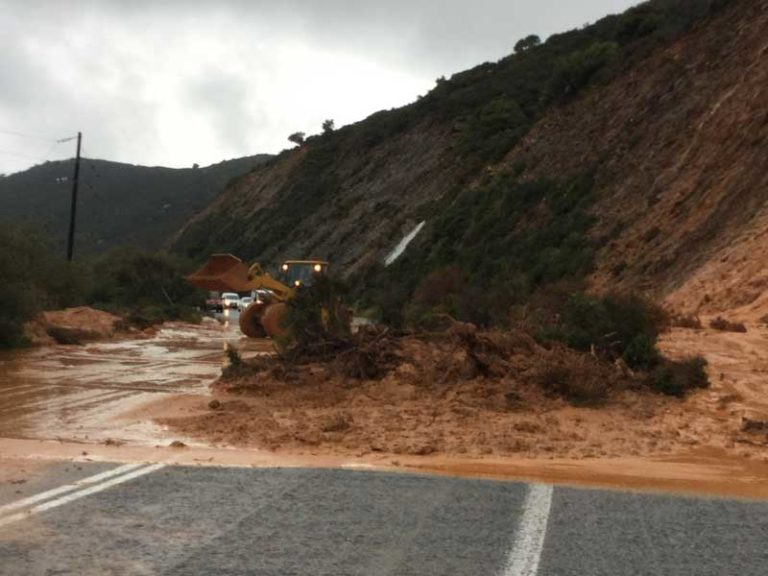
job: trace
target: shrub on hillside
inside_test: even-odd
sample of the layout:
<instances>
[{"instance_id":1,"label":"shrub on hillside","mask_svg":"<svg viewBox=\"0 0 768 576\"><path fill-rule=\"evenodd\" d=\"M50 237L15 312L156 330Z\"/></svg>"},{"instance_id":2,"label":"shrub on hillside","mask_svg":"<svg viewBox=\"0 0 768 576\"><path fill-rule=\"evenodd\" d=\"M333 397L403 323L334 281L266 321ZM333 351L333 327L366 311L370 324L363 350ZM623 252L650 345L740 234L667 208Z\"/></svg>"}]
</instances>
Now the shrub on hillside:
<instances>
[{"instance_id":1,"label":"shrub on hillside","mask_svg":"<svg viewBox=\"0 0 768 576\"><path fill-rule=\"evenodd\" d=\"M514 99L501 97L493 100L483 107L466 122L462 127L458 150L463 156L475 156L487 162L495 162L501 159L518 141L527 132L530 122L525 113Z\"/></svg>"},{"instance_id":2,"label":"shrub on hillside","mask_svg":"<svg viewBox=\"0 0 768 576\"><path fill-rule=\"evenodd\" d=\"M555 99L572 96L591 83L595 76L606 66L619 58L619 49L617 44L613 42L595 42L586 49L568 54L558 61L550 86L550 92Z\"/></svg>"},{"instance_id":3,"label":"shrub on hillside","mask_svg":"<svg viewBox=\"0 0 768 576\"><path fill-rule=\"evenodd\" d=\"M444 327L447 319L471 323L482 328L507 325L510 317L510 309L527 294L527 287L520 278L502 282L498 279L493 279L484 285L474 283L462 273L459 267L454 265L440 268L427 275L417 287L410 301L405 308L405 323L409 328L430 330Z\"/></svg>"}]
</instances>

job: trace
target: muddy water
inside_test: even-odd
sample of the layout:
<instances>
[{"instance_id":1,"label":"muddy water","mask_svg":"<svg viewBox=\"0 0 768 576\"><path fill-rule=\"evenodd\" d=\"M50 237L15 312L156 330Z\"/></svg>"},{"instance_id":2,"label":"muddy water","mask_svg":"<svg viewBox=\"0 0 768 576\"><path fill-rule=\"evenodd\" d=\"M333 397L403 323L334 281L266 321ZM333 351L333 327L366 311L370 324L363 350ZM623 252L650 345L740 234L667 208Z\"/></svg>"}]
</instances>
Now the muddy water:
<instances>
[{"instance_id":1,"label":"muddy water","mask_svg":"<svg viewBox=\"0 0 768 576\"><path fill-rule=\"evenodd\" d=\"M245 356L270 351L269 341L246 341L237 328L236 313L219 324L208 323L201 326L171 325L161 330L153 338L92 343L84 346L55 346L0 354L0 438L51 439L87 442L107 441L146 444L163 443L171 437L168 431L147 419L127 418L123 415L152 400L170 395L205 393L219 374L225 359L224 350L227 343L236 344Z\"/></svg>"}]
</instances>

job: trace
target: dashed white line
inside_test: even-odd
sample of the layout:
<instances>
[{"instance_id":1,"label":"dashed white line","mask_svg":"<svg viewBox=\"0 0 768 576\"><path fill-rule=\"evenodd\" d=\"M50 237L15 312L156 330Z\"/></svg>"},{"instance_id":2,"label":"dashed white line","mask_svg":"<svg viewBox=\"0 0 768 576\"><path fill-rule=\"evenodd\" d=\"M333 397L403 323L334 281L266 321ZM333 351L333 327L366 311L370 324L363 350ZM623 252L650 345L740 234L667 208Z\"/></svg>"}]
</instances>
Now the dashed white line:
<instances>
[{"instance_id":1,"label":"dashed white line","mask_svg":"<svg viewBox=\"0 0 768 576\"><path fill-rule=\"evenodd\" d=\"M536 576L545 540L551 504L553 489L551 485L530 485L528 494L524 503L515 543L509 553L503 576Z\"/></svg>"},{"instance_id":2,"label":"dashed white line","mask_svg":"<svg viewBox=\"0 0 768 576\"><path fill-rule=\"evenodd\" d=\"M141 465L132 464L119 467L87 479L87 485L99 482L92 486L73 491L73 489L80 488L85 481L71 485L64 486L5 506L0 509L0 513L14 509L28 506L33 503L48 499L59 494L69 492L63 496L43 503L23 511L0 518L0 527L25 519L34 514L43 512L68 503L89 495L105 490L114 486L153 472L167 466L163 464Z\"/></svg>"}]
</instances>

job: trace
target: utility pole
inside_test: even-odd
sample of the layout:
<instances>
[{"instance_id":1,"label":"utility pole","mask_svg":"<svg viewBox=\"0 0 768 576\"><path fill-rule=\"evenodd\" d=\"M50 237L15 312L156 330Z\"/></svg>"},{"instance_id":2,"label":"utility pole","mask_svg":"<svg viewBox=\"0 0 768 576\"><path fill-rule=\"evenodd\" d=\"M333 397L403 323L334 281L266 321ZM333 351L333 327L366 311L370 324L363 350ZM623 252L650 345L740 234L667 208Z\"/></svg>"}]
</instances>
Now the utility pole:
<instances>
[{"instance_id":1,"label":"utility pole","mask_svg":"<svg viewBox=\"0 0 768 576\"><path fill-rule=\"evenodd\" d=\"M67 260L71 262L73 258L74 241L76 214L80 164L81 146L82 134L78 131L77 138L77 150L74 171L72 192L69 229L67 251Z\"/></svg>"}]
</instances>

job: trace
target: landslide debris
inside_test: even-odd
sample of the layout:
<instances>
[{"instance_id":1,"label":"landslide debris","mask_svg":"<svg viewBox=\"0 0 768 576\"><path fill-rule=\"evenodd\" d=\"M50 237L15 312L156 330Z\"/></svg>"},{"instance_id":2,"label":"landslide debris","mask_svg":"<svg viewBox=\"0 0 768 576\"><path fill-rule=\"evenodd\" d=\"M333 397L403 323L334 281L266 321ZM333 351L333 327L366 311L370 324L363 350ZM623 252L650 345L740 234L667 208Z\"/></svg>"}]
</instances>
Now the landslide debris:
<instances>
[{"instance_id":1,"label":"landslide debris","mask_svg":"<svg viewBox=\"0 0 768 576\"><path fill-rule=\"evenodd\" d=\"M55 343L62 344L80 344L87 341L112 338L121 328L122 319L110 313L87 307L77 307L54 311L44 311L25 325L25 334L29 341L36 345L43 345Z\"/></svg>"},{"instance_id":2,"label":"landslide debris","mask_svg":"<svg viewBox=\"0 0 768 576\"><path fill-rule=\"evenodd\" d=\"M380 328L363 330L347 351L301 359L267 356L240 362L214 384L215 407L205 400L194 415L159 419L163 423L187 435L220 443L299 452L357 455L371 454L520 455L530 457L606 457L668 453L700 444L726 446L739 430L740 422L726 423L719 419L686 411L680 400L652 392L647 375L632 372L621 362L612 364L560 344L542 345L524 332L483 331L470 324L456 323L446 332L415 335L394 335ZM376 377L367 377L359 368L362 359L377 366Z\"/></svg>"}]
</instances>

